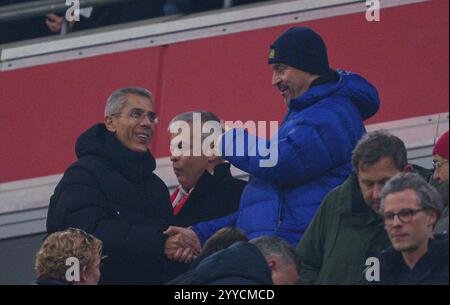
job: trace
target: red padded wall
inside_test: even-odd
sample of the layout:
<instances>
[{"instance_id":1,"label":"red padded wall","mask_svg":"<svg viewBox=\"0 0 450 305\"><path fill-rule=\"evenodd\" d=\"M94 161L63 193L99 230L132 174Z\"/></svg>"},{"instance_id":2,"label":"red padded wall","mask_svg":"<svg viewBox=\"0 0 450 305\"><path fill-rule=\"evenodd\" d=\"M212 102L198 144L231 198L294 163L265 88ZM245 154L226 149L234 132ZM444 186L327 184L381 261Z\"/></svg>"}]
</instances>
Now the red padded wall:
<instances>
[{"instance_id":1,"label":"red padded wall","mask_svg":"<svg viewBox=\"0 0 450 305\"><path fill-rule=\"evenodd\" d=\"M63 172L75 158L73 144L80 133L94 123L101 120L105 101L109 94L117 88L130 85L145 86L156 94L156 108L162 119L151 148L157 158L169 155L167 124L174 115L183 111L201 109L213 111L228 120L280 120L286 110L282 99L271 85L271 69L266 63L270 43L289 26L283 26L140 50L120 53L0 73L1 131L0 138L0 182L36 177ZM378 88L382 102L381 111L366 123L381 122L441 112L448 112L449 86L448 49L448 0L434 0L426 2L381 10L381 22L367 23L364 13L353 14L301 23L318 31L324 38L328 46L331 64L335 67L357 72L365 76Z\"/></svg>"},{"instance_id":2,"label":"red padded wall","mask_svg":"<svg viewBox=\"0 0 450 305\"><path fill-rule=\"evenodd\" d=\"M54 174L63 172L67 166L75 160L74 144L80 133L95 123L102 120L105 102L110 93L116 88L133 85L156 88L160 49L148 49L42 66L0 73L1 110L0 155L0 182Z\"/></svg>"}]
</instances>

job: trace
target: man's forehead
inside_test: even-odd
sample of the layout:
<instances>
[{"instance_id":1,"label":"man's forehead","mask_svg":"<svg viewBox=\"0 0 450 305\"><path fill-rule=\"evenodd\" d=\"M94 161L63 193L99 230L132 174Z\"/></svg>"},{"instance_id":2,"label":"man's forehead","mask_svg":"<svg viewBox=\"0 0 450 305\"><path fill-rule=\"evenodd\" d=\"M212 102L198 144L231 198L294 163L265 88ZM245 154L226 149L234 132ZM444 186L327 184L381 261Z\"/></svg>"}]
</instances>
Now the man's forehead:
<instances>
[{"instance_id":1,"label":"man's forehead","mask_svg":"<svg viewBox=\"0 0 450 305\"><path fill-rule=\"evenodd\" d=\"M368 182L384 182L397 175L401 173L398 169L394 167L390 167L383 170L369 169L365 168L367 169L360 168L358 175L358 176L361 181Z\"/></svg>"},{"instance_id":2,"label":"man's forehead","mask_svg":"<svg viewBox=\"0 0 450 305\"><path fill-rule=\"evenodd\" d=\"M360 180L364 182L371 182L376 183L381 182L385 182L395 176L401 173L400 171L395 171L387 173L388 172L368 172L360 171L359 176Z\"/></svg>"},{"instance_id":3,"label":"man's forehead","mask_svg":"<svg viewBox=\"0 0 450 305\"><path fill-rule=\"evenodd\" d=\"M177 131L179 132L170 132L171 139L177 138L177 140L185 142L190 142L192 137L192 135L191 133L183 132L180 130Z\"/></svg>"},{"instance_id":4,"label":"man's forehead","mask_svg":"<svg viewBox=\"0 0 450 305\"><path fill-rule=\"evenodd\" d=\"M447 160L443 157L439 155L435 154L433 156L433 160L438 161L445 161Z\"/></svg>"},{"instance_id":5,"label":"man's forehead","mask_svg":"<svg viewBox=\"0 0 450 305\"><path fill-rule=\"evenodd\" d=\"M290 66L280 63L273 63L275 64L271 64L272 68L275 70L283 68L287 68Z\"/></svg>"},{"instance_id":6,"label":"man's forehead","mask_svg":"<svg viewBox=\"0 0 450 305\"><path fill-rule=\"evenodd\" d=\"M419 199L418 195L414 190L410 189L406 189L401 191L392 193L387 195L385 199L385 209L393 210L397 210L405 208L420 208Z\"/></svg>"},{"instance_id":7,"label":"man's forehead","mask_svg":"<svg viewBox=\"0 0 450 305\"><path fill-rule=\"evenodd\" d=\"M125 107L130 109L133 108L137 108L141 109L145 111L151 111L153 107L153 101L150 99L146 97L135 94L127 94L126 96L126 100Z\"/></svg>"},{"instance_id":8,"label":"man's forehead","mask_svg":"<svg viewBox=\"0 0 450 305\"><path fill-rule=\"evenodd\" d=\"M389 178L395 176L401 172L397 167L392 157L382 157L382 158L373 163L369 164L360 163L358 167L358 175L361 176L373 177L375 179L382 179L387 177Z\"/></svg>"}]
</instances>

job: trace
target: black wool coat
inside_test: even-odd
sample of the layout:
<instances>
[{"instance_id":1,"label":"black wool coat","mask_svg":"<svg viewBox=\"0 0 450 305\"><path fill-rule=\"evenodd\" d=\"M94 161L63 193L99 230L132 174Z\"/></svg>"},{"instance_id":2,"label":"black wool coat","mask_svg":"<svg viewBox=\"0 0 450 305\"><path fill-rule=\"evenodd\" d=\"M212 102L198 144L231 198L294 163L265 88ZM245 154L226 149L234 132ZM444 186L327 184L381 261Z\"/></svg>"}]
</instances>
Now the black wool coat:
<instances>
[{"instance_id":1,"label":"black wool coat","mask_svg":"<svg viewBox=\"0 0 450 305\"><path fill-rule=\"evenodd\" d=\"M239 207L240 199L242 193L247 183L245 181L234 178L230 173L230 163L222 163L215 167L213 175L206 171L201 176L194 189L179 212L175 217L175 225L183 227L187 227L201 222L210 220L228 215L237 211Z\"/></svg>"},{"instance_id":2,"label":"black wool coat","mask_svg":"<svg viewBox=\"0 0 450 305\"><path fill-rule=\"evenodd\" d=\"M176 226L187 227L202 222L222 217L238 211L240 199L242 193L247 183L242 180L234 178L231 173L229 163L223 163L216 166L213 175L206 171L200 178L192 192L179 212L174 218L174 222ZM164 275L164 283L187 271L190 265L186 264L173 262L166 259Z\"/></svg>"}]
</instances>

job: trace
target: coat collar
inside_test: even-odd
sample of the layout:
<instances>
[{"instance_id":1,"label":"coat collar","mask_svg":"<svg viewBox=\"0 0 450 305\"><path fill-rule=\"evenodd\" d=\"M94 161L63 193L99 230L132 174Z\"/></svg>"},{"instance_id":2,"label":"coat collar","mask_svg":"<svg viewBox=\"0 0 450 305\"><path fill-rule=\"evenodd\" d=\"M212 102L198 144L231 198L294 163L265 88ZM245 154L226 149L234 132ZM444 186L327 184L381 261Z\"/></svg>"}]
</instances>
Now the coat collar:
<instances>
[{"instance_id":1,"label":"coat collar","mask_svg":"<svg viewBox=\"0 0 450 305\"><path fill-rule=\"evenodd\" d=\"M210 192L212 187L218 183L222 180L227 177L231 177L231 173L230 168L231 167L230 163L221 163L214 168L214 173L212 174L207 171L204 172L197 183L193 191L192 196L200 196L206 192Z\"/></svg>"},{"instance_id":2,"label":"coat collar","mask_svg":"<svg viewBox=\"0 0 450 305\"><path fill-rule=\"evenodd\" d=\"M124 176L133 181L138 182L151 175L156 167L156 162L150 151L143 153L139 153L132 151L127 148L110 132L106 128L104 124L96 124L82 134L78 139L76 145L76 153L79 159L85 156L96 156L108 161Z\"/></svg>"}]
</instances>

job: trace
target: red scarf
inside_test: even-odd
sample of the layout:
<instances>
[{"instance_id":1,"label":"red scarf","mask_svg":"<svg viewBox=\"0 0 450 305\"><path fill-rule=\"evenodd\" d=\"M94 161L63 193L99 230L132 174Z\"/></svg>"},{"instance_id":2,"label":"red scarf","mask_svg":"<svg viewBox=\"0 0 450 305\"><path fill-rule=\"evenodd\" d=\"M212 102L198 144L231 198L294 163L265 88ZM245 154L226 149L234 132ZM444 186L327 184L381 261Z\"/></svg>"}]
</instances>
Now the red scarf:
<instances>
[{"instance_id":1,"label":"red scarf","mask_svg":"<svg viewBox=\"0 0 450 305\"><path fill-rule=\"evenodd\" d=\"M175 217L180 211L186 202L189 197L191 193L190 191L178 204L177 206L173 208L173 213ZM172 194L170 199L172 204L175 200L180 190L178 187L173 194Z\"/></svg>"}]
</instances>

